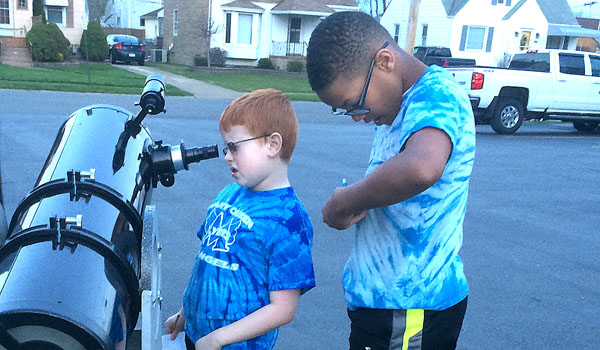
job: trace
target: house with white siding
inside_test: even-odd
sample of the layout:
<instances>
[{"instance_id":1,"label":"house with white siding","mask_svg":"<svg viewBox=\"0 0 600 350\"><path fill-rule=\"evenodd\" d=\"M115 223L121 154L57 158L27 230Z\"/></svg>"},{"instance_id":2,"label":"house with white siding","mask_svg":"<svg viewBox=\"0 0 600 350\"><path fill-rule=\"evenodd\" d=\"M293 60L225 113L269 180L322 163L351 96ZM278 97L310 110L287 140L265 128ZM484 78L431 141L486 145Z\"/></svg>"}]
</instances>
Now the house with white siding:
<instances>
[{"instance_id":1,"label":"house with white siding","mask_svg":"<svg viewBox=\"0 0 600 350\"><path fill-rule=\"evenodd\" d=\"M445 46L450 48L456 57L475 59L478 65L495 66L506 66L514 53L522 50L551 48L570 49L574 50L577 46L577 39L581 37L600 38L600 31L580 27L566 0L421 0L416 30L415 46ZM410 3L405 1L392 1L380 22L394 37L401 47L405 47L410 9Z\"/></svg>"},{"instance_id":2,"label":"house with white siding","mask_svg":"<svg viewBox=\"0 0 600 350\"><path fill-rule=\"evenodd\" d=\"M192 64L194 55L205 55L207 42L210 36L210 47L224 49L227 53L227 64L255 66L260 58L270 58L279 66L278 61L290 59L303 59L311 33L322 19L338 11L359 11L357 0L206 0L206 4L198 1L192 9L186 0L170 0L165 3L164 36L163 47L170 48L170 55L172 62L187 64Z\"/></svg>"}]
</instances>

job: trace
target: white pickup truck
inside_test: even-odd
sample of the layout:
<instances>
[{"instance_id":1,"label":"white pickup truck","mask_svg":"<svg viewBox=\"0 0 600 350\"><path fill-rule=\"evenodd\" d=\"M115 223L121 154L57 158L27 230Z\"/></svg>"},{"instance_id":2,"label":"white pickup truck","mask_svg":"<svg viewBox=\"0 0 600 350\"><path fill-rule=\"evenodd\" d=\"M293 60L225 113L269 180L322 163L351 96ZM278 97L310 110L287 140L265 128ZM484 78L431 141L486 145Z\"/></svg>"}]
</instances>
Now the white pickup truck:
<instances>
[{"instance_id":1,"label":"white pickup truck","mask_svg":"<svg viewBox=\"0 0 600 350\"><path fill-rule=\"evenodd\" d=\"M587 52L548 49L522 52L515 54L508 68L483 67L455 68L446 68L468 92L477 122L481 124L490 124L494 131L501 134L511 134L517 131L525 119L551 119L572 122L576 130L583 132L593 132L600 124L600 55Z\"/></svg>"}]
</instances>

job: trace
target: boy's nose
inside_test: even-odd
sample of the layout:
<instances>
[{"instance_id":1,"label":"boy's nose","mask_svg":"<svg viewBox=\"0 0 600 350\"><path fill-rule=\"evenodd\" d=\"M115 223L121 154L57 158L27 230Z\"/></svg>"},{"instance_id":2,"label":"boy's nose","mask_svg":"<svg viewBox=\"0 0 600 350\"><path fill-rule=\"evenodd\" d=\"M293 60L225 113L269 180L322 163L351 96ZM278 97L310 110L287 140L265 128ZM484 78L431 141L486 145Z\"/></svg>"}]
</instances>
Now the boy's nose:
<instances>
[{"instance_id":1,"label":"boy's nose","mask_svg":"<svg viewBox=\"0 0 600 350\"><path fill-rule=\"evenodd\" d=\"M351 118L356 122L358 122L362 120L364 116L365 115L362 114L358 115L352 115Z\"/></svg>"}]
</instances>

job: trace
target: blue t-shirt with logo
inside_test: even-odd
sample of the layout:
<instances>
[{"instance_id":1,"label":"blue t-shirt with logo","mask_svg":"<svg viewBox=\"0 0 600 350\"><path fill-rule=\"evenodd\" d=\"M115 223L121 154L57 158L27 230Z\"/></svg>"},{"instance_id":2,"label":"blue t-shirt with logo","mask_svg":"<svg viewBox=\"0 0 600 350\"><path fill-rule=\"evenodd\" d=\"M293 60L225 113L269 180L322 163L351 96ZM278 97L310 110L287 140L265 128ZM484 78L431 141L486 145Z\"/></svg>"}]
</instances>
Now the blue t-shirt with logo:
<instances>
[{"instance_id":1,"label":"blue t-shirt with logo","mask_svg":"<svg viewBox=\"0 0 600 350\"><path fill-rule=\"evenodd\" d=\"M311 248L313 236L313 227L308 215L292 187L263 191L254 191L233 183L220 192L209 207L207 215L198 232L201 243L189 283L183 295L183 306L186 319L185 333L194 342L211 331L210 322L220 320L227 324L240 319L268 304L270 291L300 289L305 292L315 285ZM267 343L252 348L271 349L274 345L278 332L277 328L260 338Z\"/></svg>"},{"instance_id":2,"label":"blue t-shirt with logo","mask_svg":"<svg viewBox=\"0 0 600 350\"><path fill-rule=\"evenodd\" d=\"M472 109L467 95L448 72L437 66L431 66L425 71L416 84L404 94L400 111L392 125L376 126L367 175L384 162L401 152L408 138L414 133L426 127L438 128L448 135L452 143L452 151L442 176L434 185L418 195L396 204L369 210L367 216L356 225L355 243L344 270L343 281L348 308L416 309L443 310L456 304L468 295L468 286L463 270L463 265L458 253L462 243L462 230L467 201L468 187L475 154L475 130Z\"/></svg>"}]
</instances>

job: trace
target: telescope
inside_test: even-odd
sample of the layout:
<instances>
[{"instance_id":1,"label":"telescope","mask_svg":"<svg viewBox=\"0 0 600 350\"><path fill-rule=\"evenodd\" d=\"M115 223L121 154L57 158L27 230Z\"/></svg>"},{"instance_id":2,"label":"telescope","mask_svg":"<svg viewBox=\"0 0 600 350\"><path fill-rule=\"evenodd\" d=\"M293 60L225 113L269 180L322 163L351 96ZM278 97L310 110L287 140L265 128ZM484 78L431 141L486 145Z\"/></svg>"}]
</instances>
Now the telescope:
<instances>
[{"instance_id":1,"label":"telescope","mask_svg":"<svg viewBox=\"0 0 600 350\"><path fill-rule=\"evenodd\" d=\"M91 105L73 112L60 128L32 191L19 203L8 225L8 236L0 249L0 350L70 350L127 349L127 338L133 333L144 304L160 310L159 271L160 246L155 222L156 212L151 202L152 192L159 183L166 187L173 186L176 172L189 169L189 164L219 156L216 145L187 149L183 143L173 146L154 140L142 122L146 116L165 112L165 83L162 75L152 74L147 77L138 105L142 109L136 116L122 108L110 105ZM155 341L159 330L158 321L154 316L153 332Z\"/></svg>"}]
</instances>

